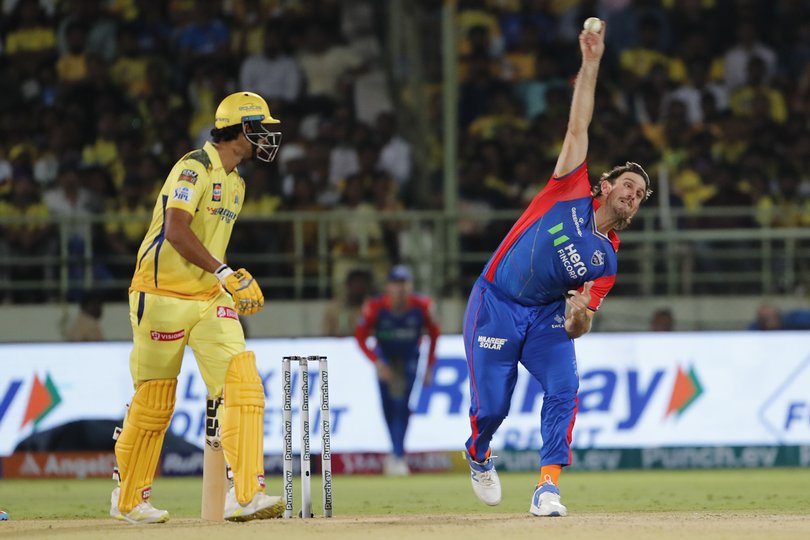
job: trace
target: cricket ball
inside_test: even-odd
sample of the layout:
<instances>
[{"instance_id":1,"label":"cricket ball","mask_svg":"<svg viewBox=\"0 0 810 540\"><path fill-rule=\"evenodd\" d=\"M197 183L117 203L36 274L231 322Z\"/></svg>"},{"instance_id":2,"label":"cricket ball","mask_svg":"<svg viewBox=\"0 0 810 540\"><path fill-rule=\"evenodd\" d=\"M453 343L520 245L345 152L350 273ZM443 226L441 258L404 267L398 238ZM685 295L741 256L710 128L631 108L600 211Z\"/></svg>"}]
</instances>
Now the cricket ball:
<instances>
[{"instance_id":1,"label":"cricket ball","mask_svg":"<svg viewBox=\"0 0 810 540\"><path fill-rule=\"evenodd\" d=\"M602 27L602 22L599 18L595 17L589 17L584 21L583 28L586 32L599 33Z\"/></svg>"}]
</instances>

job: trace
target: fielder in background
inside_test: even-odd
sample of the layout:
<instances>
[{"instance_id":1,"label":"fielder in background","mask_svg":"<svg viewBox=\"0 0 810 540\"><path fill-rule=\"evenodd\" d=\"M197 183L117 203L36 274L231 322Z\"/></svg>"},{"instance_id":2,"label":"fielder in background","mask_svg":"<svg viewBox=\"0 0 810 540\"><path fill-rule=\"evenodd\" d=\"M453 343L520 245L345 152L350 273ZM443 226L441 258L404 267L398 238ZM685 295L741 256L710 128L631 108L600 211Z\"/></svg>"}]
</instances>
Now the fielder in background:
<instances>
[{"instance_id":1,"label":"fielder in background","mask_svg":"<svg viewBox=\"0 0 810 540\"><path fill-rule=\"evenodd\" d=\"M430 340L427 364L422 385L430 385L432 381L432 371L435 360L435 351L440 329L432 314L432 300L425 296L414 294L411 273L408 267L399 264L390 270L385 292L382 296L372 298L364 304L361 317L355 331L355 336L363 352L376 365L383 412L391 440L393 453L386 461L384 467L385 473L391 475L408 475L409 471L405 458L404 444L410 415L409 400L418 370L421 338L426 330ZM369 336L374 336L376 343L373 348L368 345Z\"/></svg>"},{"instance_id":2,"label":"fielder in background","mask_svg":"<svg viewBox=\"0 0 810 540\"><path fill-rule=\"evenodd\" d=\"M614 231L624 229L650 194L650 179L641 166L630 161L602 174L596 185L591 186L585 161L588 147L588 127L592 119L598 70L604 50L604 25L596 32L583 31L579 37L582 61L574 88L567 131L552 177L512 228L486 265L470 294L464 322L464 342L470 376L470 412L471 434L465 445L473 489L482 503L496 505L501 501L501 489L489 443L509 411L520 362L544 389L541 422L540 478L531 499L530 513L537 516L565 516L568 509L561 503L558 485L561 468L571 463L571 440L577 408L579 384L573 340L590 331L593 316L615 282L619 239Z\"/></svg>"},{"instance_id":3,"label":"fielder in background","mask_svg":"<svg viewBox=\"0 0 810 540\"><path fill-rule=\"evenodd\" d=\"M233 270L223 261L231 233L245 199L245 184L235 166L252 157L268 162L274 159L282 134L267 129L281 123L272 117L266 101L252 92L237 92L226 97L218 106L211 142L179 160L168 175L155 206L151 224L139 251L129 296L133 343L130 366L135 392L115 447L119 486L114 489L111 500L111 517L134 524L166 522L169 512L152 507L149 498L163 440L173 413L177 381L186 344L192 348L210 399L224 398L220 408L221 444L233 474L233 483L224 500L224 518L237 521L278 516L283 512L283 500L265 495L263 456L264 391L253 353L245 350L245 340L238 316L254 314L263 308L264 298L256 281L246 269Z\"/></svg>"}]
</instances>

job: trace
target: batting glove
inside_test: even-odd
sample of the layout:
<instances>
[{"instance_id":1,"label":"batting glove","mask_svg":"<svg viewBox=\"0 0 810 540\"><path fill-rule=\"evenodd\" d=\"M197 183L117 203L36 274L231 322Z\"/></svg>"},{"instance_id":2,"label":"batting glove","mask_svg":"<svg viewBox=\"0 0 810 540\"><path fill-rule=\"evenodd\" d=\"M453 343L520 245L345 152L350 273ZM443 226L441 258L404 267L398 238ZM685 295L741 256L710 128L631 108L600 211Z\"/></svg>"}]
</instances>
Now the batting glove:
<instances>
[{"instance_id":1,"label":"batting glove","mask_svg":"<svg viewBox=\"0 0 810 540\"><path fill-rule=\"evenodd\" d=\"M262 309L264 305L264 297L258 284L249 272L244 268L234 271L224 263L214 274L220 281L225 289L233 298L238 315L251 315L256 313Z\"/></svg>"}]
</instances>

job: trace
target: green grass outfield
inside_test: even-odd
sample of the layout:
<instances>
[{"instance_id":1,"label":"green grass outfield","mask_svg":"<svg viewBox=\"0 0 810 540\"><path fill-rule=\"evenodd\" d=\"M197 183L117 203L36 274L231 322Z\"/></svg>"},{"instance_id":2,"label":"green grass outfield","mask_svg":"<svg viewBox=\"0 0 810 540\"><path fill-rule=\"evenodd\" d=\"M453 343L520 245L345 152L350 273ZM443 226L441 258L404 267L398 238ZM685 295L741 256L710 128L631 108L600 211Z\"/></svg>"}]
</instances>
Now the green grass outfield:
<instances>
[{"instance_id":1,"label":"green grass outfield","mask_svg":"<svg viewBox=\"0 0 810 540\"><path fill-rule=\"evenodd\" d=\"M810 469L769 469L758 470L564 472L561 481L562 498L572 515L594 513L666 513L671 512L787 514L810 517ZM503 501L498 507L487 507L479 503L472 492L468 474L454 473L395 478L376 476L335 476L333 489L335 516L345 517L489 514L518 514L527 512L537 475L525 473L502 473ZM114 486L113 480L0 480L0 508L9 512L11 520L104 518L108 516L110 492ZM168 509L175 518L194 518L199 516L201 477L185 478L157 478L154 486L152 500L156 507ZM312 485L313 509L317 514L321 511L320 476L314 476ZM280 477L270 477L268 491L275 496L281 493ZM299 507L299 478L296 477L296 511Z\"/></svg>"}]
</instances>

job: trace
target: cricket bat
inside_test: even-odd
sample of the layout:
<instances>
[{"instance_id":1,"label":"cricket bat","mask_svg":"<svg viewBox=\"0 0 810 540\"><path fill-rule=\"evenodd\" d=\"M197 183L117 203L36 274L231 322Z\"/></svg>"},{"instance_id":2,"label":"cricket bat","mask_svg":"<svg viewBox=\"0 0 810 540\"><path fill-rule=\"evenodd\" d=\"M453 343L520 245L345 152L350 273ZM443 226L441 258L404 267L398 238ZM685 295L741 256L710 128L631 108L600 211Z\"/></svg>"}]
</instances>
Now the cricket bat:
<instances>
[{"instance_id":1,"label":"cricket bat","mask_svg":"<svg viewBox=\"0 0 810 540\"><path fill-rule=\"evenodd\" d=\"M224 521L224 507L226 494L228 486L225 459L220 439L219 424L217 413L221 402L221 398L213 399L208 398L206 405L206 428L204 452L201 518L210 521Z\"/></svg>"}]
</instances>

